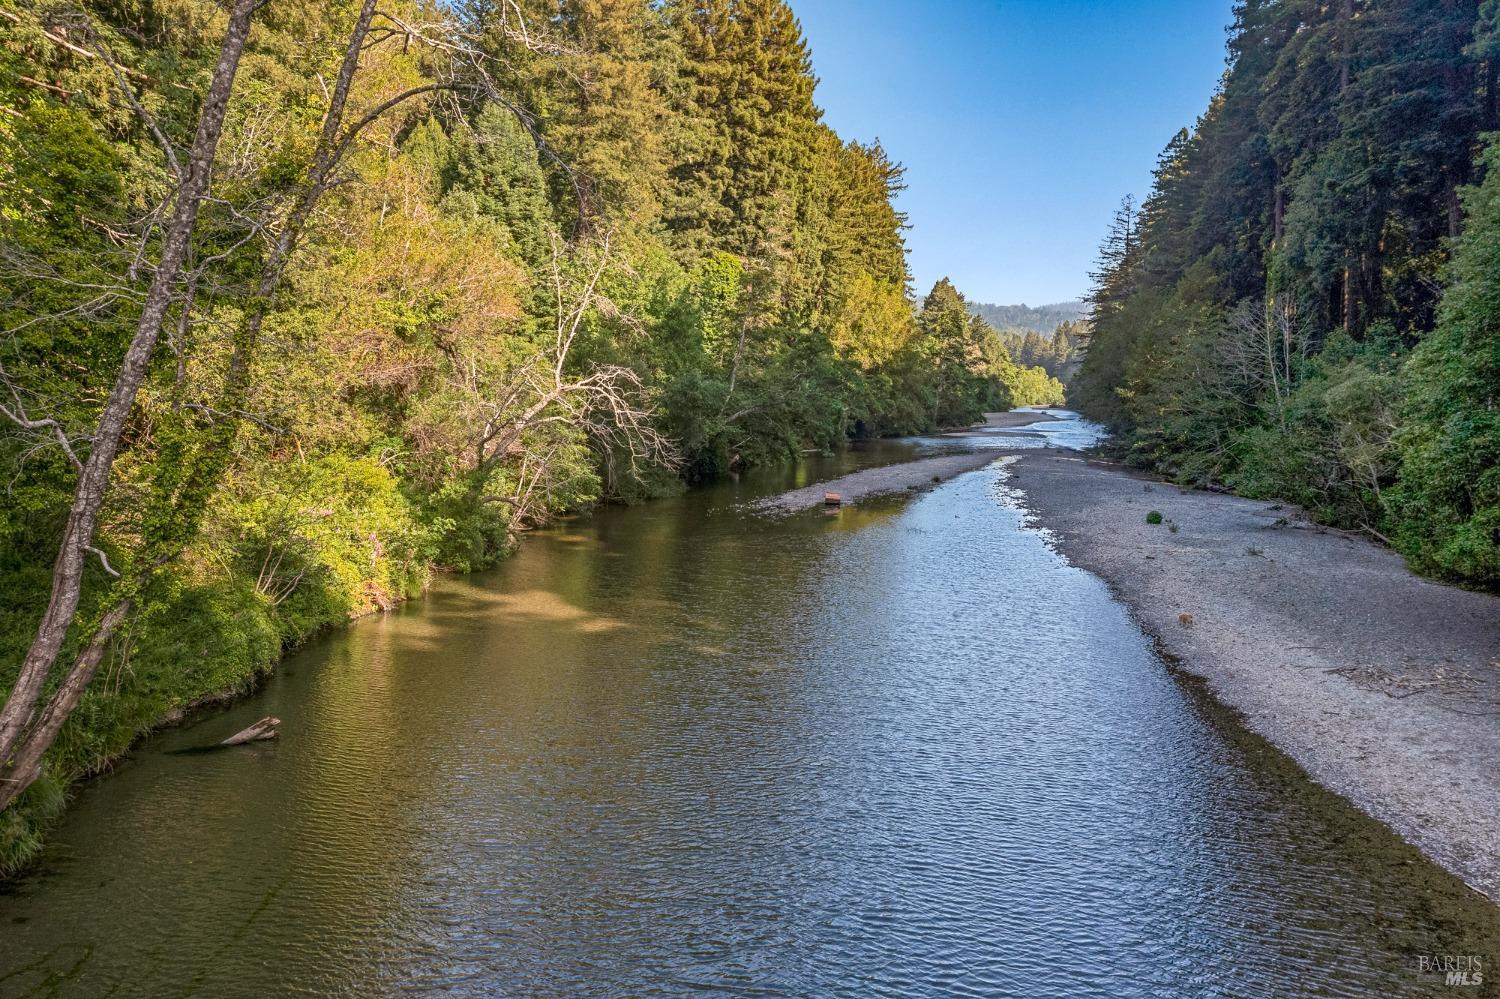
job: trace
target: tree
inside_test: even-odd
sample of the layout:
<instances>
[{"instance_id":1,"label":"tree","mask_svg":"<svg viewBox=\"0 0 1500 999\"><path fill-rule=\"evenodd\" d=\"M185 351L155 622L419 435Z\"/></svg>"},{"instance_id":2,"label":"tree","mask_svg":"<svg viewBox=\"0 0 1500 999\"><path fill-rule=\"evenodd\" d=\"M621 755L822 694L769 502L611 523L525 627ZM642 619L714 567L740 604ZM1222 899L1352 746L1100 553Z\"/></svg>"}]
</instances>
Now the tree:
<instances>
[{"instance_id":1,"label":"tree","mask_svg":"<svg viewBox=\"0 0 1500 999\"><path fill-rule=\"evenodd\" d=\"M451 182L446 199L447 210L466 217L483 217L501 224L518 259L533 267L541 267L550 254L549 234L554 227L546 183L536 145L513 112L492 102L484 104L470 129L460 129L457 147L452 155Z\"/></svg>"},{"instance_id":2,"label":"tree","mask_svg":"<svg viewBox=\"0 0 1500 999\"><path fill-rule=\"evenodd\" d=\"M818 111L812 101L814 84L809 53L794 15L783 0L706 0L696 3L677 2L669 6L669 18L680 34L690 113L705 124L696 147L672 167L666 224L678 247L698 254L717 248L769 263L789 252L798 185L808 169Z\"/></svg>"},{"instance_id":3,"label":"tree","mask_svg":"<svg viewBox=\"0 0 1500 999\"><path fill-rule=\"evenodd\" d=\"M0 813L0 874L35 850L61 784L106 766L139 733L182 706L241 685L314 631L418 593L434 567L477 568L505 555L526 530L601 500L642 497L694 478L837 446L849 436L922 431L1015 402L1054 401L1061 387L1040 368L1015 365L1007 337L971 318L951 285L922 322L910 297L899 167L878 143L849 142L819 120L806 42L783 0L505 0L422 6L410 0L262 4L251 18L208 172L188 154L224 40L224 0L135 5L87 1L0 9L0 275L0 403L7 415L0 456L10 501L0 509L0 581L11 626L0 629L0 684L7 688L6 806ZM183 211L197 212L174 263Z\"/></svg>"},{"instance_id":4,"label":"tree","mask_svg":"<svg viewBox=\"0 0 1500 999\"><path fill-rule=\"evenodd\" d=\"M54 568L50 599L0 715L0 810L9 804L39 775L42 757L99 667L111 637L130 610L129 600L118 603L99 620L96 630L40 713L36 709L76 614L83 588L86 557L97 553L106 572L114 573L94 544L94 534L127 422L174 298L176 284L188 255L200 208L208 194L213 165L235 79L248 35L257 0L234 0L185 167L168 154L179 175L180 186L132 340L90 439L87 459L73 459L78 468L78 481ZM4 414L26 430L55 430L51 417L32 418L16 407Z\"/></svg>"},{"instance_id":5,"label":"tree","mask_svg":"<svg viewBox=\"0 0 1500 999\"><path fill-rule=\"evenodd\" d=\"M1230 67L1203 117L1171 142L1158 164L1153 190L1137 217L1120 213L1100 254L1087 352L1069 394L1086 413L1121 430L1131 458L1191 482L1219 481L1251 495L1295 500L1323 519L1392 538L1416 567L1492 586L1495 580L1491 427L1492 344L1485 339L1490 231L1489 179L1470 191L1461 213L1457 191L1495 164L1493 152L1475 160L1480 130L1495 123L1497 4L1472 0L1241 0L1230 39Z\"/></svg>"},{"instance_id":6,"label":"tree","mask_svg":"<svg viewBox=\"0 0 1500 999\"><path fill-rule=\"evenodd\" d=\"M421 96L462 86L453 80L418 83L371 105L349 123L356 77L376 13L375 0L364 0L356 12L303 178L284 199L284 211L274 226L251 223L251 236L274 231L236 326L218 406L198 409L208 419L188 444L166 451L173 461L159 468L138 554L139 575L123 581L95 630L40 712L35 709L75 619L83 589L85 556L95 553L110 576L121 576L92 542L126 426L172 307L188 317L203 269L192 271L185 292L176 287L191 253L199 210L208 197L215 157L256 4L235 0L185 168L160 127L131 92L128 100L161 146L166 163L181 182L133 338L89 442L89 458L78 462L78 481L53 574L52 593L0 716L0 808L7 806L39 776L44 755L89 686L115 632L132 609L138 592L155 570L177 558L198 532L207 498L226 469L251 386L251 374L261 334L286 267L322 197L339 182L338 172L357 138L392 109ZM49 418L34 419L14 410L7 413L27 430L47 429ZM426 27L457 38L450 23ZM401 34L409 41L426 30L407 26ZM451 41L437 45L443 51L463 47Z\"/></svg>"},{"instance_id":7,"label":"tree","mask_svg":"<svg viewBox=\"0 0 1500 999\"><path fill-rule=\"evenodd\" d=\"M529 23L548 26L554 46L546 50L514 53L515 45L503 34L491 42L493 54L505 56L512 73L507 80L551 153L543 164L550 175L555 203L565 207L569 228L587 236L597 225L633 237L656 221L666 177L670 107L664 78L678 62L675 42L656 7L634 0L526 0Z\"/></svg>"},{"instance_id":8,"label":"tree","mask_svg":"<svg viewBox=\"0 0 1500 999\"><path fill-rule=\"evenodd\" d=\"M1444 297L1437 327L1418 347L1406 372L1410 395L1397 438L1401 461L1400 484L1393 497L1392 532L1399 547L1420 567L1469 582L1493 586L1500 581L1500 144L1493 140L1484 155L1485 181L1462 195L1468 226L1458 244L1451 270L1452 283Z\"/></svg>"}]
</instances>

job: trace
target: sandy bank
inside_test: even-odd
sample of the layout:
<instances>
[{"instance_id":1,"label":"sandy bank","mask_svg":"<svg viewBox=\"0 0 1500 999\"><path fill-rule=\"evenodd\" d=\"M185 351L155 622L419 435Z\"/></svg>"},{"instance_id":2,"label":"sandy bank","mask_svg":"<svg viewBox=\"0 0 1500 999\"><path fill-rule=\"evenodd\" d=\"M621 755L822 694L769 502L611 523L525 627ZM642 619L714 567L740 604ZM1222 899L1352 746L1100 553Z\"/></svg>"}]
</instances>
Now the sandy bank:
<instances>
[{"instance_id":1,"label":"sandy bank","mask_svg":"<svg viewBox=\"0 0 1500 999\"><path fill-rule=\"evenodd\" d=\"M995 451L936 456L898 464L868 469L757 501L752 507L761 512L771 514L786 514L823 505L826 492L835 492L839 494L845 504L855 504L868 497L896 492L920 490L993 462L1000 454Z\"/></svg>"},{"instance_id":2,"label":"sandy bank","mask_svg":"<svg viewBox=\"0 0 1500 999\"><path fill-rule=\"evenodd\" d=\"M1441 864L1490 897L1500 898L1500 627L1500 598L1460 590L1417 578L1393 553L1361 538L1313 526L1292 507L1209 493L1187 492L1091 460L1028 452L1011 467L1028 505L1071 562L1104 578L1187 671L1205 678L1219 698L1242 712L1249 725L1293 756L1312 777L1386 823ZM1163 525L1149 525L1145 518L1152 509L1164 515Z\"/></svg>"},{"instance_id":3,"label":"sandy bank","mask_svg":"<svg viewBox=\"0 0 1500 999\"><path fill-rule=\"evenodd\" d=\"M974 428L992 428L1009 429L1041 423L1059 421L1059 417L1042 412L1008 411L1010 412L986 413L984 423L976 424Z\"/></svg>"}]
</instances>

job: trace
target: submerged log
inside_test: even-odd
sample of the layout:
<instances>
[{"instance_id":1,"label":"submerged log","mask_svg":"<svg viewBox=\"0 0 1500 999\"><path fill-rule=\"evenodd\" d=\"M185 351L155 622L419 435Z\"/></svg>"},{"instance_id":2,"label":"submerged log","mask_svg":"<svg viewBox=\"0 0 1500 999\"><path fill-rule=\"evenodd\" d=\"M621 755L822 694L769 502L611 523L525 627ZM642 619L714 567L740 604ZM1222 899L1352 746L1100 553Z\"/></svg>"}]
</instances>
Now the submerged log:
<instances>
[{"instance_id":1,"label":"submerged log","mask_svg":"<svg viewBox=\"0 0 1500 999\"><path fill-rule=\"evenodd\" d=\"M279 718L268 716L222 741L219 745L224 746L233 746L255 741L274 739L278 736L277 728L281 723Z\"/></svg>"}]
</instances>

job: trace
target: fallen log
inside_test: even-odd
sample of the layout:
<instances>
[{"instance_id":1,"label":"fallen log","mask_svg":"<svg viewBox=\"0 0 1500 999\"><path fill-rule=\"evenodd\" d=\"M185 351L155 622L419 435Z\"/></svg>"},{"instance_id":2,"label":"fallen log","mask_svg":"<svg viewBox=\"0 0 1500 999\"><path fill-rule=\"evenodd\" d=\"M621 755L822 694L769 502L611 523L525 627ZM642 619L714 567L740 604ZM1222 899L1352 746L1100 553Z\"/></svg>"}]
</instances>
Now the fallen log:
<instances>
[{"instance_id":1,"label":"fallen log","mask_svg":"<svg viewBox=\"0 0 1500 999\"><path fill-rule=\"evenodd\" d=\"M274 739L278 736L277 728L281 723L279 718L268 716L222 741L219 745L224 746L233 746L255 741Z\"/></svg>"}]
</instances>

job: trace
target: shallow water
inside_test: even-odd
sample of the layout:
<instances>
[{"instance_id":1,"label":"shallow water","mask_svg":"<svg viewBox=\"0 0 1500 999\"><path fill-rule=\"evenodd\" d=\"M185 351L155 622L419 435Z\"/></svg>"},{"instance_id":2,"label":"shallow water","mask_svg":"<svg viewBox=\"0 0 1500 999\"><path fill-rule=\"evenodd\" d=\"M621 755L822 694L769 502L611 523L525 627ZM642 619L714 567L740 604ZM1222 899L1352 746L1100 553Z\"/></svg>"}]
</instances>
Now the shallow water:
<instances>
[{"instance_id":1,"label":"shallow water","mask_svg":"<svg viewBox=\"0 0 1500 999\"><path fill-rule=\"evenodd\" d=\"M1014 427L992 427L982 426L930 436L910 438L910 442L923 449L951 447L1016 450L1042 448L1087 449L1100 442L1105 431L1100 425L1084 419L1077 413L1055 407L1025 407L1014 412L1031 412L1051 419L1033 424Z\"/></svg>"},{"instance_id":2,"label":"shallow water","mask_svg":"<svg viewBox=\"0 0 1500 999\"><path fill-rule=\"evenodd\" d=\"M909 453L885 444L632 509L607 510L534 537L497 572L440 582L427 599L315 642L248 701L146 743L116 775L85 790L37 872L0 899L0 995L365 995L410 992L520 996L729 994L807 996L1473 995L1416 972L1418 954L1500 955L1498 913L1377 825L1314 785L1175 674L1098 580L1065 564L1018 508L999 465L966 475L912 500L766 522L743 511L747 499ZM284 719L281 741L197 756L173 751L216 740L268 713Z\"/></svg>"}]
</instances>

